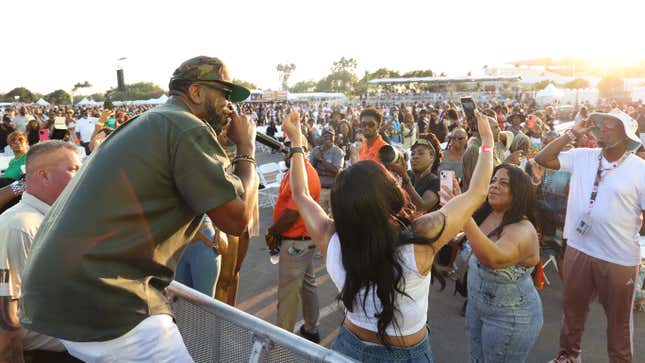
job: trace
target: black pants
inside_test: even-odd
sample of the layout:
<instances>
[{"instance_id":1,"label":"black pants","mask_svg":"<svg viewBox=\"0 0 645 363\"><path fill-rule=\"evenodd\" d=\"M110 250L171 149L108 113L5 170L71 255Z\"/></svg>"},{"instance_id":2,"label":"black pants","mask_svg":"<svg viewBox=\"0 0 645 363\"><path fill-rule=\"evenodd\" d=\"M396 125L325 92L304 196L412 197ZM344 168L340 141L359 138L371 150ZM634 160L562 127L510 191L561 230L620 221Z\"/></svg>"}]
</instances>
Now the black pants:
<instances>
[{"instance_id":1,"label":"black pants","mask_svg":"<svg viewBox=\"0 0 645 363\"><path fill-rule=\"evenodd\" d=\"M80 144L83 148L84 147L86 154L87 155L89 156L90 152L90 146L89 148L90 142L80 142Z\"/></svg>"}]
</instances>

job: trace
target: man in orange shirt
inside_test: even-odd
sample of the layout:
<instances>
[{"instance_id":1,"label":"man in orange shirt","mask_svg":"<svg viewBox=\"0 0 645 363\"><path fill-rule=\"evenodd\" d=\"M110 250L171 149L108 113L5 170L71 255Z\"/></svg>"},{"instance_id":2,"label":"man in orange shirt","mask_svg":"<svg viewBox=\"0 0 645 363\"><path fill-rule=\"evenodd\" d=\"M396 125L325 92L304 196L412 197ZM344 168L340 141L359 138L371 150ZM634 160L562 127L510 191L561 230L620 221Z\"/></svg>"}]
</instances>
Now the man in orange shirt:
<instances>
[{"instance_id":1,"label":"man in orange shirt","mask_svg":"<svg viewBox=\"0 0 645 363\"><path fill-rule=\"evenodd\" d=\"M360 147L359 152L360 160L373 160L378 162L378 152L381 147L388 144L382 138L379 134L379 130L383 121L383 116L381 112L374 108L367 108L360 113L360 120L361 130L366 140Z\"/></svg>"},{"instance_id":2,"label":"man in orange shirt","mask_svg":"<svg viewBox=\"0 0 645 363\"><path fill-rule=\"evenodd\" d=\"M278 198L274 208L273 225L269 227L267 233L271 237L266 240L280 241L280 258L279 271L277 325L293 333L297 315L297 310L302 298L302 304L304 324L300 329L300 334L305 338L316 343L320 343L320 337L318 331L319 306L313 260L315 252L315 245L306 229L303 221L299 214L295 203L291 195L290 178L290 172L286 172L280 186ZM318 202L321 190L321 186L318 174L309 161L305 159L308 181L308 187L312 197ZM286 166L290 166L290 153L285 158Z\"/></svg>"}]
</instances>

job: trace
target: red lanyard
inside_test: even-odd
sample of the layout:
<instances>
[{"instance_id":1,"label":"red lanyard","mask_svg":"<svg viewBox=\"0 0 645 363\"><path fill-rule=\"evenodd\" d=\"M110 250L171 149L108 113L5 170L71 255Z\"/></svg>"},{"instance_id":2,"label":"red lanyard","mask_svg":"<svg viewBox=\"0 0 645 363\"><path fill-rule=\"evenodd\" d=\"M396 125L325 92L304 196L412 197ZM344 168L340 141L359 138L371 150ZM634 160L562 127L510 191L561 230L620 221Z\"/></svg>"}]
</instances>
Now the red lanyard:
<instances>
[{"instance_id":1,"label":"red lanyard","mask_svg":"<svg viewBox=\"0 0 645 363\"><path fill-rule=\"evenodd\" d=\"M605 177L612 171L622 164L629 154L630 153L625 153L621 158L608 169L603 169L602 166L602 151L601 151L598 158L598 167L590 199L589 206L589 210L593 209L598 192L598 187L602 177L602 172L605 171Z\"/></svg>"}]
</instances>

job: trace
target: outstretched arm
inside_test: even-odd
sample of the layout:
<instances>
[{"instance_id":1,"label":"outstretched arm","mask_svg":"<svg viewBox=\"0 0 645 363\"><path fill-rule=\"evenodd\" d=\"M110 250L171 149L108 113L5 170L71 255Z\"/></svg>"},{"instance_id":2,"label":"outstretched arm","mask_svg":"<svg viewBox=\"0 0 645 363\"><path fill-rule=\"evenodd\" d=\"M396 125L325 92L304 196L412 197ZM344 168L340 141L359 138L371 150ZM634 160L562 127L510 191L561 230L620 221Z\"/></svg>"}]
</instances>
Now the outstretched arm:
<instances>
[{"instance_id":1,"label":"outstretched arm","mask_svg":"<svg viewBox=\"0 0 645 363\"><path fill-rule=\"evenodd\" d=\"M551 169L556 170L560 170L560 163L558 159L558 156L568 143L574 142L572 138L566 134L559 137L542 149L535 157L535 161L542 166ZM592 121L584 120L579 120L570 131L572 132L575 138L580 138L590 130L594 125Z\"/></svg>"},{"instance_id":2,"label":"outstretched arm","mask_svg":"<svg viewBox=\"0 0 645 363\"><path fill-rule=\"evenodd\" d=\"M329 218L322 208L311 196L308 189L307 176L304 160L304 155L301 153L294 153L291 157L290 178L290 182L292 197L298 208L298 213L302 218L306 228L312 239L323 255L326 257L327 246L331 237L335 231L333 220ZM300 119L298 113L294 109L283 123L283 129L292 142L292 147L302 147L302 135L300 125Z\"/></svg>"}]
</instances>

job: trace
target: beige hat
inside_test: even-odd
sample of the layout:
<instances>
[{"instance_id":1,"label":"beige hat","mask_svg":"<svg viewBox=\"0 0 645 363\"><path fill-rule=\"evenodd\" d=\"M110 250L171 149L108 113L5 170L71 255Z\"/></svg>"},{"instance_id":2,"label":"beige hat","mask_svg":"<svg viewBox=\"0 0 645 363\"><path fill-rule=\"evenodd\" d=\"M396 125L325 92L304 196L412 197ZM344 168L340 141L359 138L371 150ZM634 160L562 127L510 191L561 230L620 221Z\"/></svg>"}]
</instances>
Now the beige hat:
<instances>
[{"instance_id":1,"label":"beige hat","mask_svg":"<svg viewBox=\"0 0 645 363\"><path fill-rule=\"evenodd\" d=\"M629 139L626 146L627 150L632 152L637 150L641 146L641 141L637 133L638 127L638 123L626 113L617 108L616 108L607 113L594 112L589 115L589 119L597 125L590 131L598 138L599 128L604 118L611 118L619 120L622 124L626 135Z\"/></svg>"}]
</instances>

